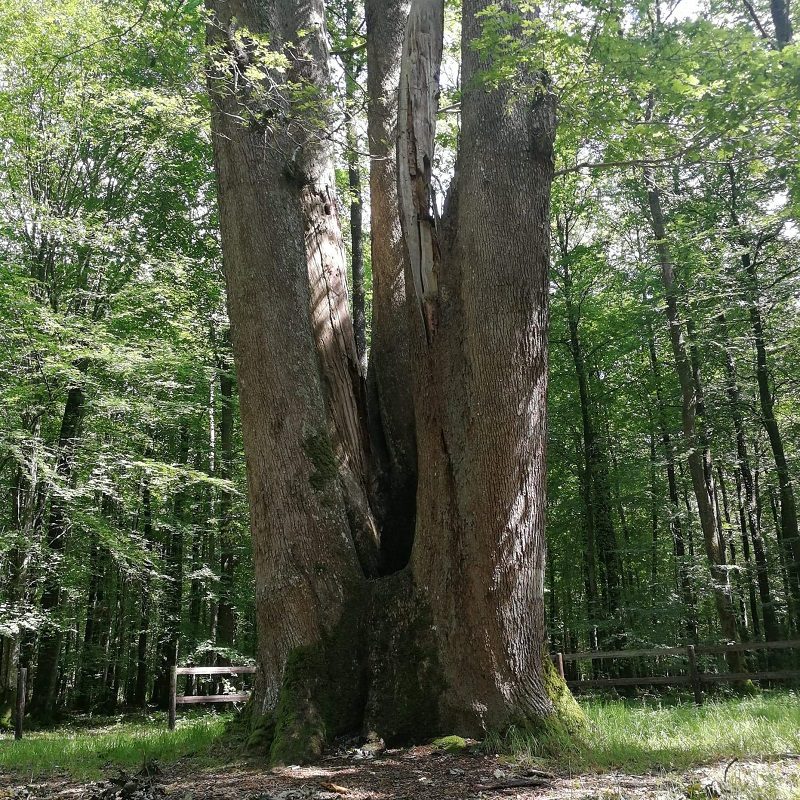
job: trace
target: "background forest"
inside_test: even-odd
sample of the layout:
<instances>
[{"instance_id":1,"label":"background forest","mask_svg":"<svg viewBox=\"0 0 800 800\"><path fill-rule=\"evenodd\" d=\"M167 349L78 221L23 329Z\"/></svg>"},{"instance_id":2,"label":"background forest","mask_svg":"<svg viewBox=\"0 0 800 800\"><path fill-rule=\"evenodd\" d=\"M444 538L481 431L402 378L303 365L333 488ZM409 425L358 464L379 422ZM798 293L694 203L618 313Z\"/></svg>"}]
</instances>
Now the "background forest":
<instances>
[{"instance_id":1,"label":"background forest","mask_svg":"<svg viewBox=\"0 0 800 800\"><path fill-rule=\"evenodd\" d=\"M584 2L543 4L535 22L515 20L499 6L488 8L477 48L494 54L487 82L513 81L517 70L546 69L560 106L552 209L547 598L552 649L567 651L790 637L800 629L800 545L796 505L799 428L800 166L798 159L800 59L783 2ZM243 457L220 252L206 82L204 12L199 0L0 0L0 470L5 498L0 505L0 720L8 719L18 664L32 671L31 713L46 721L60 709L101 711L166 703L169 669L175 663L244 663L254 654L254 605ZM334 0L328 7L338 125L329 133L337 147L339 201L351 262L351 297L359 355L367 359L371 284L363 8L354 0ZM436 171L444 195L459 134L458 11L449 7ZM513 23L524 35L505 35Z\"/></svg>"}]
</instances>

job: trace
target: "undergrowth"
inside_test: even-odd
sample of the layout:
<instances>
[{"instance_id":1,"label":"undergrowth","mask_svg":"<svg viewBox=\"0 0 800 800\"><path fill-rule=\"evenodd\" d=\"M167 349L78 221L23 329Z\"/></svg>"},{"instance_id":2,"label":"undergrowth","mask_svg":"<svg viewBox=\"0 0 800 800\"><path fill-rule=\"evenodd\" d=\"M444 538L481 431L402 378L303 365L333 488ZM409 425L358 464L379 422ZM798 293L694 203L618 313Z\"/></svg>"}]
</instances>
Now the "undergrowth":
<instances>
[{"instance_id":1,"label":"undergrowth","mask_svg":"<svg viewBox=\"0 0 800 800\"><path fill-rule=\"evenodd\" d=\"M18 772L34 777L62 771L76 778L94 778L100 775L103 767L114 767L134 772L153 762L164 764L189 756L200 760L213 758L215 745L219 745L231 715L202 713L179 719L175 731L168 731L166 714L101 720L90 727L91 721L78 719L75 724L48 730L26 732L22 741L13 741L13 734L0 735L0 772Z\"/></svg>"},{"instance_id":2,"label":"undergrowth","mask_svg":"<svg viewBox=\"0 0 800 800\"><path fill-rule=\"evenodd\" d=\"M689 699L666 704L654 698L647 700L582 700L581 705L589 722L588 730L582 739L568 743L535 740L521 731L511 730L503 737L491 737L486 743L487 748L505 752L522 763L552 760L576 773L614 769L635 773L656 770L679 770L727 759L752 759L767 758L800 751L800 696L794 692L776 692L740 698L713 700L698 708Z\"/></svg>"}]
</instances>

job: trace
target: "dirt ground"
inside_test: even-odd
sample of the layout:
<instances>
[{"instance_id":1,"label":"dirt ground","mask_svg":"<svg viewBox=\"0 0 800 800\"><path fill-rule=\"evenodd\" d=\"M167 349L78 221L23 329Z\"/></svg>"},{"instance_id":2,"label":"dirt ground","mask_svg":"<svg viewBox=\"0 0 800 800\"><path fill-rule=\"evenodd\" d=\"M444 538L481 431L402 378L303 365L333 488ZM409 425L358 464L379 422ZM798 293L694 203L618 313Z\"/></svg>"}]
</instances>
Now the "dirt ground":
<instances>
[{"instance_id":1,"label":"dirt ground","mask_svg":"<svg viewBox=\"0 0 800 800\"><path fill-rule=\"evenodd\" d=\"M78 783L64 777L25 781L22 776L0 775L0 800L34 800L56 798L63 800L428 800L496 800L503 797L530 800L695 800L713 797L734 798L738 800L779 800L800 798L800 760L795 756L764 762L752 761L715 764L681 774L658 773L634 775L612 773L573 775L563 768L549 774L511 767L500 757L481 754L443 754L427 746L400 750L391 750L374 759L359 758L358 754L332 755L311 766L292 766L268 770L241 761L222 766L200 767L190 759L158 770L154 775L127 776L111 770L106 781Z\"/></svg>"}]
</instances>

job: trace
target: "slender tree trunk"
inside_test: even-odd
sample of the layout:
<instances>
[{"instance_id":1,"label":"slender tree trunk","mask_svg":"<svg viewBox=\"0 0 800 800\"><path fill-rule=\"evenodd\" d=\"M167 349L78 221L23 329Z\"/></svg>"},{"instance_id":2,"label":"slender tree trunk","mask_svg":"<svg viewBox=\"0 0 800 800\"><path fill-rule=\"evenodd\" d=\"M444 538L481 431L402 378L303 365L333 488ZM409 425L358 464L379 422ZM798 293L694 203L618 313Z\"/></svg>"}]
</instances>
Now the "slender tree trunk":
<instances>
[{"instance_id":1,"label":"slender tree trunk","mask_svg":"<svg viewBox=\"0 0 800 800\"><path fill-rule=\"evenodd\" d=\"M12 611L21 617L25 607L31 600L27 582L33 549L32 545L38 540L41 523L42 485L39 479L39 464L36 451L40 435L41 415L37 413L23 418L23 425L30 433L32 446L21 448L21 457L14 474L11 487L11 526L15 538L0 576L4 581L2 597ZM10 725L16 697L17 673L20 663L22 631L11 629L0 635L0 725Z\"/></svg>"},{"instance_id":2,"label":"slender tree trunk","mask_svg":"<svg viewBox=\"0 0 800 800\"><path fill-rule=\"evenodd\" d=\"M748 608L745 602L745 594L743 586L743 571L737 566L737 554L731 514L724 477L720 464L717 462L715 487L720 488L715 493L716 510L722 539L728 543L729 553L729 563L732 568L736 592L735 603L738 607L737 628L743 641L749 641L751 622L754 634L759 628L758 616L751 620L748 617ZM744 572L744 580L749 584L750 580L749 569L749 564L746 559L748 570ZM749 555L749 550L746 543L743 550L743 556L747 559ZM745 532L741 531L745 541L747 541ZM720 507L720 495L722 500L722 506Z\"/></svg>"},{"instance_id":3,"label":"slender tree trunk","mask_svg":"<svg viewBox=\"0 0 800 800\"><path fill-rule=\"evenodd\" d=\"M188 492L185 486L181 485L176 491L173 499L172 518L170 528L164 547L166 585L164 593L164 604L161 622L162 627L158 651L158 670L154 692L155 700L160 708L168 707L171 668L178 664L181 635L184 572L183 568L185 509ZM178 445L178 465L185 467L188 463L189 447L189 434L187 422L183 422L180 427Z\"/></svg>"},{"instance_id":4,"label":"slender tree trunk","mask_svg":"<svg viewBox=\"0 0 800 800\"><path fill-rule=\"evenodd\" d=\"M800 536L795 498L782 435L774 413L775 400L771 390L765 331L761 308L761 301L757 271L746 238L742 235L739 240L741 251L739 259L741 270L740 277L743 299L746 303L756 352L756 378L762 421L769 440L779 484L780 508L780 535L785 551L791 596L796 615L800 613ZM729 165L728 169L731 186L731 222L735 228L741 227L737 208L738 200L738 188L733 167ZM775 0L775 5L786 7L781 0ZM797 628L800 621L795 619L792 626ZM792 36L789 28L789 41Z\"/></svg>"},{"instance_id":5,"label":"slender tree trunk","mask_svg":"<svg viewBox=\"0 0 800 800\"><path fill-rule=\"evenodd\" d=\"M753 578L752 560L750 550L750 541L748 537L748 527L746 511L746 502L743 495L741 475L737 473L736 478L737 501L739 514L739 522L741 534L743 556L747 570L748 599L754 635L758 639L761 635L761 631L755 585Z\"/></svg>"},{"instance_id":6,"label":"slender tree trunk","mask_svg":"<svg viewBox=\"0 0 800 800\"><path fill-rule=\"evenodd\" d=\"M749 314L756 351L756 376L762 421L769 440L779 484L781 538L786 552L791 591L796 608L800 608L800 536L794 492L784 447L783 438L774 413L774 400L769 384L769 374L764 327L761 314L760 299L757 292L757 275L749 252L743 252L741 256L742 266L751 288Z\"/></svg>"},{"instance_id":7,"label":"slender tree trunk","mask_svg":"<svg viewBox=\"0 0 800 800\"><path fill-rule=\"evenodd\" d=\"M233 537L232 494L228 489L222 489L219 500L220 586L216 630L216 643L223 648L233 648L235 632L234 577L235 567L235 553ZM220 399L220 476L227 481L233 481L234 446L233 441L234 409L234 379L232 373L232 364L222 360L219 367Z\"/></svg>"},{"instance_id":8,"label":"slender tree trunk","mask_svg":"<svg viewBox=\"0 0 800 800\"><path fill-rule=\"evenodd\" d=\"M83 644L81 650L81 662L75 689L75 706L82 711L91 711L95 678L99 660L97 656L96 629L97 615L99 606L102 602L102 581L104 577L100 560L100 549L97 534L93 532L92 539L89 566L89 585L87 593L86 614L84 629Z\"/></svg>"},{"instance_id":9,"label":"slender tree trunk","mask_svg":"<svg viewBox=\"0 0 800 800\"><path fill-rule=\"evenodd\" d=\"M561 232L561 262L563 281L563 291L567 313L570 347L577 379L582 425L584 462L587 487L586 498L588 504L586 510L591 519L587 521L587 529L591 531L598 551L606 619L617 629L620 618L620 584L622 569L612 514L612 499L608 473L607 455L596 429L589 389L589 376L579 329L579 317L577 308L573 300L573 285L569 262L567 230ZM613 649L618 648L617 631L607 645Z\"/></svg>"},{"instance_id":10,"label":"slender tree trunk","mask_svg":"<svg viewBox=\"0 0 800 800\"><path fill-rule=\"evenodd\" d=\"M667 242L660 192L656 184L653 170L649 168L645 171L645 184L666 302L665 310L682 399L682 420L684 444L688 451L688 464L711 574L712 586L721 632L727 641L737 641L736 621L724 545L720 535L713 497L707 477L711 467L710 451L701 441L698 435L697 414L702 398L698 396L699 376L693 375L679 312L673 265ZM741 661L739 654L729 654L731 666L738 672Z\"/></svg>"},{"instance_id":11,"label":"slender tree trunk","mask_svg":"<svg viewBox=\"0 0 800 800\"><path fill-rule=\"evenodd\" d=\"M141 593L139 603L139 616L137 642L136 676L133 703L138 708L145 708L147 699L149 630L150 630L150 613L152 606L150 572L152 565L151 561L153 549L155 543L153 530L150 482L149 475L146 471L142 481L141 497L142 519L142 530L148 554L148 560L145 566L145 571L141 579ZM149 447L145 452L145 458L149 458L151 454Z\"/></svg>"},{"instance_id":12,"label":"slender tree trunk","mask_svg":"<svg viewBox=\"0 0 800 800\"><path fill-rule=\"evenodd\" d=\"M675 467L675 455L666 415L665 405L661 388L661 374L655 346L655 341L652 331L648 331L648 349L655 390L659 426L661 433L661 440L664 453L670 502L670 529L672 536L684 610L684 622L688 640L692 642L698 642L698 634L696 602L688 564L680 508L680 500Z\"/></svg>"},{"instance_id":13,"label":"slender tree trunk","mask_svg":"<svg viewBox=\"0 0 800 800\"><path fill-rule=\"evenodd\" d=\"M769 572L765 550L757 514L754 482L746 440L740 393L732 350L728 338L726 318L722 314L719 320L723 328L725 345L726 375L726 389L736 436L736 447L739 472L744 492L744 519L747 525L741 530L745 541L748 534L752 542L756 566L756 576L762 609L765 636L768 641L780 639L781 635L776 614L774 601L769 582ZM758 620L757 614L753 613L754 623Z\"/></svg>"},{"instance_id":14,"label":"slender tree trunk","mask_svg":"<svg viewBox=\"0 0 800 800\"><path fill-rule=\"evenodd\" d=\"M61 494L72 482L77 441L85 411L85 397L82 387L74 386L69 389L59 434L55 471L56 479L59 485L51 498L50 513L45 542L53 560L45 580L40 605L45 621L39 635L35 674L29 713L43 722L52 719L55 709L59 662L63 639L63 633L56 615L61 597L61 584L57 567L65 552L69 528L66 505Z\"/></svg>"},{"instance_id":15,"label":"slender tree trunk","mask_svg":"<svg viewBox=\"0 0 800 800\"><path fill-rule=\"evenodd\" d=\"M658 584L658 559L659 525L658 500L659 496L657 484L657 458L656 433L651 419L651 430L649 439L650 451L650 493L651 521L650 586L651 591L655 591Z\"/></svg>"}]
</instances>

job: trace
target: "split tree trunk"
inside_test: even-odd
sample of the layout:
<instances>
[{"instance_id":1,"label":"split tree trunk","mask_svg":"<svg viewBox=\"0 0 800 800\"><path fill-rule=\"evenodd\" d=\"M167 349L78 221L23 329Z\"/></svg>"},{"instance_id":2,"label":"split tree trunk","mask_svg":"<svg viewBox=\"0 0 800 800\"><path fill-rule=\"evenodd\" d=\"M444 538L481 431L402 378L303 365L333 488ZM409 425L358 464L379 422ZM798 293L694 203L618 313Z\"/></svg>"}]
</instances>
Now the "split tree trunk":
<instances>
[{"instance_id":1,"label":"split tree trunk","mask_svg":"<svg viewBox=\"0 0 800 800\"><path fill-rule=\"evenodd\" d=\"M262 742L273 761L294 762L317 755L326 739L348 730L373 730L390 740L419 739L441 732L479 735L516 725L563 729L583 719L546 654L544 624L545 502L549 199L556 113L539 74L526 75L529 93L477 87L479 64L468 43L479 33L476 14L488 4L469 0L464 3L463 136L468 145L459 154L451 201L440 226L431 205L430 179L442 40L443 2L416 0L412 8L400 79L399 197L417 204L404 208L406 252L397 243L389 174L374 171L379 225L389 237L376 269L376 326L388 337L374 347L376 412L390 469L418 465L414 538L380 564L386 572L412 550L408 568L376 580L376 540L370 498L383 499L374 489L375 461L367 439L361 381L344 284L345 271L324 120L308 117L308 95L325 87L327 75L322 3L206 0L214 17L208 35L226 57L217 59L209 77L229 311L240 392L255 561L260 667L253 703L253 743ZM247 32L262 34L288 59L288 79L304 89L298 105L289 87L247 82L256 49ZM407 448L411 417L386 394L404 375L387 362L390 336L408 340L417 452ZM389 99L379 93L370 118L370 145L390 149ZM383 19L367 15L394 42L397 6ZM401 265L405 262L405 286L418 286L405 318ZM386 87L395 68L388 60L378 75Z\"/></svg>"},{"instance_id":2,"label":"split tree trunk","mask_svg":"<svg viewBox=\"0 0 800 800\"><path fill-rule=\"evenodd\" d=\"M370 157L370 215L372 276L373 282L371 351L368 372L368 391L371 440L378 470L377 478L380 496L375 506L382 529L381 567L384 572L393 572L405 566L409 559L414 534L417 478L414 404L412 399L410 334L404 265L404 245L399 217L396 162L399 76L401 56L409 4L407 0L365 0L367 43L368 136Z\"/></svg>"}]
</instances>

